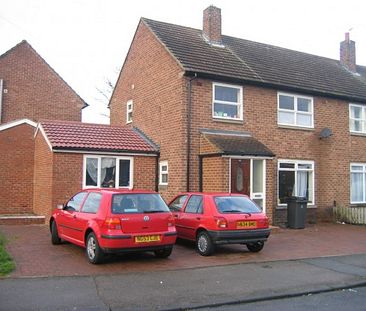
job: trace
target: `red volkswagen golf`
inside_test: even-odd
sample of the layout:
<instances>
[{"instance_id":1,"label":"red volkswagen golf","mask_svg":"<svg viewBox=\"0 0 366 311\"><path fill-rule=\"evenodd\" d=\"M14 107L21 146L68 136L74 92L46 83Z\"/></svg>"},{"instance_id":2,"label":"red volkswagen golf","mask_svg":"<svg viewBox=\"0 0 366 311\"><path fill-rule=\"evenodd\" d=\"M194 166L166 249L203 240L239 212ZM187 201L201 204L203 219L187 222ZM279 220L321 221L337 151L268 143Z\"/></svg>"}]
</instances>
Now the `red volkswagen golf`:
<instances>
[{"instance_id":1,"label":"red volkswagen golf","mask_svg":"<svg viewBox=\"0 0 366 311\"><path fill-rule=\"evenodd\" d=\"M172 214L159 194L153 192L110 189L94 189L82 191L73 196L65 205L58 206L50 218L51 244L59 244L62 239L85 248L87 257L90 262L96 264L101 262L106 253L111 253L131 251L153 251L157 257L165 258L171 254L177 235Z\"/></svg>"},{"instance_id":2,"label":"red volkswagen golf","mask_svg":"<svg viewBox=\"0 0 366 311\"><path fill-rule=\"evenodd\" d=\"M262 250L264 243L270 235L269 221L267 217L254 202L244 195L225 193L182 193L172 200L169 206L174 215L177 232L179 238L195 241L198 252L204 256L209 256L215 251L215 245L226 244L245 244L250 251L255 252Z\"/></svg>"}]
</instances>

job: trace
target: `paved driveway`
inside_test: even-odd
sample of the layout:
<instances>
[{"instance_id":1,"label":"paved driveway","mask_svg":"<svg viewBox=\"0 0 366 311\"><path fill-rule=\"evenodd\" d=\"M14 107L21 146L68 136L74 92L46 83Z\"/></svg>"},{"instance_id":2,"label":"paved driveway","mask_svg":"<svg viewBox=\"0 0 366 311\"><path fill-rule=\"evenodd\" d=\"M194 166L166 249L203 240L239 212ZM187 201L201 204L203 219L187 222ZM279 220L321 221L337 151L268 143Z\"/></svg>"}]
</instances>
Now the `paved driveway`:
<instances>
[{"instance_id":1,"label":"paved driveway","mask_svg":"<svg viewBox=\"0 0 366 311\"><path fill-rule=\"evenodd\" d=\"M44 225L12 226L0 225L0 231L9 239L8 250L16 262L16 269L10 276L15 277L54 276L91 275L102 275L126 273L137 271L151 271L174 270L254 262L260 262L343 255L366 253L366 227L336 224L321 224L309 226L303 230L280 229L274 230L264 248L260 253L250 253L245 246L237 245L219 247L215 255L210 257L203 257L197 254L192 243L178 242L171 256L167 259L158 259L149 253L129 255L111 256L103 265L93 265L88 263L83 249L68 243L56 246L51 245L48 227Z\"/></svg>"}]
</instances>

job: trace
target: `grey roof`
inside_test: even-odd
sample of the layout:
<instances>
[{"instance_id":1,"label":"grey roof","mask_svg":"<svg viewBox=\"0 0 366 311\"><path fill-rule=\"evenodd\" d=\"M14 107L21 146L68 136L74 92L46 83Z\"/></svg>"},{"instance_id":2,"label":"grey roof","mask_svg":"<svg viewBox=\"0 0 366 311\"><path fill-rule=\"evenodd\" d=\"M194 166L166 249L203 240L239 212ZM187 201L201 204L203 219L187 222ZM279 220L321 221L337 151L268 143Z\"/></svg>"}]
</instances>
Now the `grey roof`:
<instances>
[{"instance_id":1,"label":"grey roof","mask_svg":"<svg viewBox=\"0 0 366 311\"><path fill-rule=\"evenodd\" d=\"M316 95L324 95L358 101L366 101L366 66L357 66L358 74L354 74L342 66L338 60L331 59L275 46L242 39L228 36L222 35L223 47L211 45L202 37L202 31L200 30L143 18L142 20L165 46L181 65L187 75L195 73L199 76L214 79L262 85L279 89L299 91Z\"/></svg>"},{"instance_id":2,"label":"grey roof","mask_svg":"<svg viewBox=\"0 0 366 311\"><path fill-rule=\"evenodd\" d=\"M219 149L221 154L226 155L249 156L257 156L274 157L275 155L269 148L259 141L253 137L246 134L242 135L238 135L237 133L230 134L227 132L221 134L217 133L201 132L205 138Z\"/></svg>"}]
</instances>

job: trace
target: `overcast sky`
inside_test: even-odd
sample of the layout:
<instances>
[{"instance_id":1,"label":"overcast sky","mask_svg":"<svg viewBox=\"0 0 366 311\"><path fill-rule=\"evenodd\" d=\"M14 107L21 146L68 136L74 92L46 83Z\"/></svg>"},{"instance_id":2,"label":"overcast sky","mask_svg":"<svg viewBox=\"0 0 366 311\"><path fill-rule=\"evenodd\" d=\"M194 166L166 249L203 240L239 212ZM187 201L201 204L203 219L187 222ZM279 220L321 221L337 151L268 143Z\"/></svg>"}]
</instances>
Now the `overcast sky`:
<instances>
[{"instance_id":1,"label":"overcast sky","mask_svg":"<svg viewBox=\"0 0 366 311\"><path fill-rule=\"evenodd\" d=\"M137 0L131 1L109 0L0 0L0 55L24 39L28 41L33 47L69 84L91 106L84 111L83 120L89 122L106 122L106 118L102 117L104 104L100 101L102 97L96 89L104 89L107 78L114 82L117 77L117 71L122 65L141 16L148 18L196 28L202 28L202 11L208 6L212 4L222 9L222 28L223 34L275 45L335 59L339 59L339 42L344 39L344 33L351 29L351 39L356 41L356 56L358 65L366 65L366 0L302 0L185 0L181 1L167 0Z\"/></svg>"}]
</instances>

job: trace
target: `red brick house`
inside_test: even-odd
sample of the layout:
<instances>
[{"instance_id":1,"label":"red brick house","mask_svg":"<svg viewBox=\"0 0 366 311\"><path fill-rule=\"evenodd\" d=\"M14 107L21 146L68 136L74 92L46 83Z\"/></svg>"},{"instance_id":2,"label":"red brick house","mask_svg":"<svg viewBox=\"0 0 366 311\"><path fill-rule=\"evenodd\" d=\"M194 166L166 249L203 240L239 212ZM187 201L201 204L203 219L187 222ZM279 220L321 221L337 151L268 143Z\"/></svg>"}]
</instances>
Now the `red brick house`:
<instances>
[{"instance_id":1,"label":"red brick house","mask_svg":"<svg viewBox=\"0 0 366 311\"><path fill-rule=\"evenodd\" d=\"M355 44L347 35L340 48L340 60L336 60L224 35L221 32L221 10L210 5L204 12L202 30L141 18L110 102L111 125L125 125L138 127L160 146L159 171L159 190L167 200L180 191L228 191L248 194L263 208L274 223L283 222L286 214L286 198L291 195L304 196L309 200L309 219L328 219L331 206L335 204L347 206L366 205L366 67L356 65Z\"/></svg>"},{"instance_id":2,"label":"red brick house","mask_svg":"<svg viewBox=\"0 0 366 311\"><path fill-rule=\"evenodd\" d=\"M22 42L0 56L0 156L2 160L0 164L0 214L32 214L33 207L34 151L35 153L34 137L37 121L41 119L54 119L76 121L81 121L81 109L87 105L26 41Z\"/></svg>"}]
</instances>

